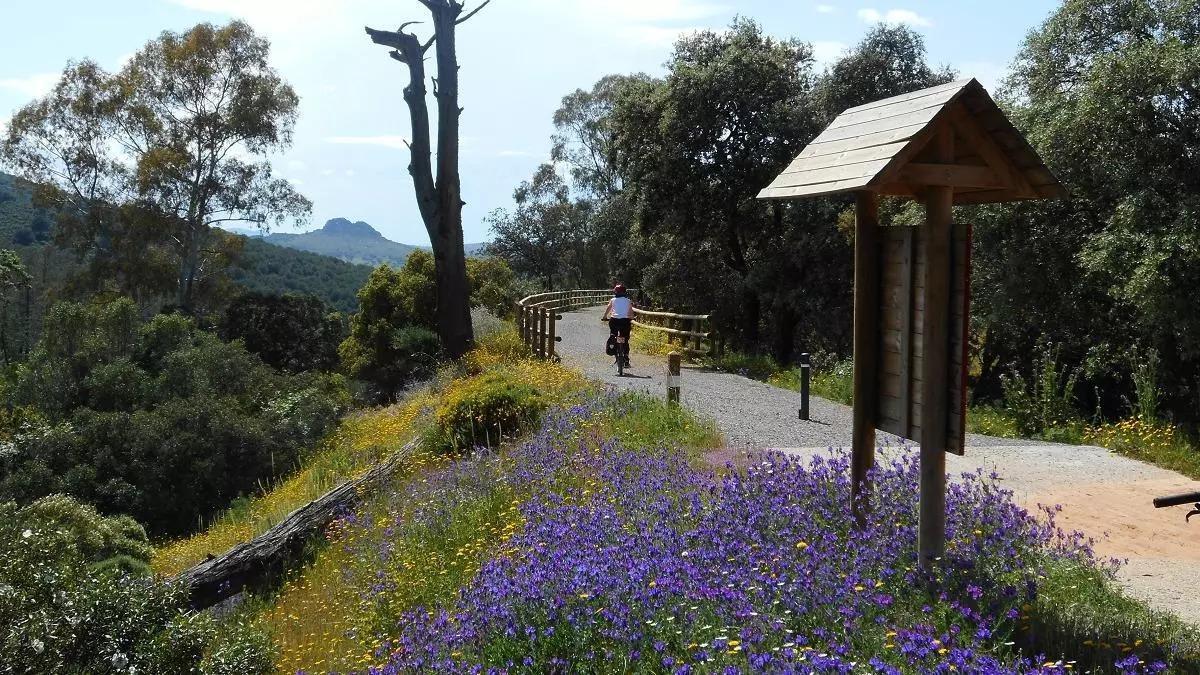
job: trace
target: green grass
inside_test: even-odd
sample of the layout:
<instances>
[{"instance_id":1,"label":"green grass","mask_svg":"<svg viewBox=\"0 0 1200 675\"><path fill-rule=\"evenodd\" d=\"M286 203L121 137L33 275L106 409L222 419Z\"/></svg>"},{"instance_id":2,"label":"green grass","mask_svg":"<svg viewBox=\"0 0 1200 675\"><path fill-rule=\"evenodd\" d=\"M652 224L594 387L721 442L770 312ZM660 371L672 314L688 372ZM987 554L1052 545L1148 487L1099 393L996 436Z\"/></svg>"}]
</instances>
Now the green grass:
<instances>
[{"instance_id":1,"label":"green grass","mask_svg":"<svg viewBox=\"0 0 1200 675\"><path fill-rule=\"evenodd\" d=\"M625 393L621 395L623 403L622 410L629 412L616 417L609 416L605 423L609 435L618 439L627 447L642 447L664 445L675 445L686 448L707 449L720 447L724 442L713 420L701 419L681 406L671 405L659 399L641 393Z\"/></svg>"},{"instance_id":2,"label":"green grass","mask_svg":"<svg viewBox=\"0 0 1200 675\"><path fill-rule=\"evenodd\" d=\"M1028 628L1021 638L1028 653L1043 653L1051 661L1061 658L1075 659L1075 672L1105 672L1111 669L1113 662L1135 648L1148 662L1157 658L1168 664L1170 673L1200 673L1200 630L1170 614L1151 609L1144 603L1126 596L1103 571L1078 562L1059 560L1047 561L1037 599L1027 611Z\"/></svg>"}]
</instances>

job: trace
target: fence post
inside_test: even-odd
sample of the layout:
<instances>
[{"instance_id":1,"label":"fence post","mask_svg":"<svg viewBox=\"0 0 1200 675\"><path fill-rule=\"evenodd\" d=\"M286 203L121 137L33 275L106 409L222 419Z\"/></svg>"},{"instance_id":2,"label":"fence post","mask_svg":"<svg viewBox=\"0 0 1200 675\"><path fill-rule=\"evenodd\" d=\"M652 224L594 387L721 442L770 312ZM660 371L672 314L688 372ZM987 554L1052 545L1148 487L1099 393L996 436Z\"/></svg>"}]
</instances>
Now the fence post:
<instances>
[{"instance_id":1,"label":"fence post","mask_svg":"<svg viewBox=\"0 0 1200 675\"><path fill-rule=\"evenodd\" d=\"M681 360L681 354L677 352L671 352L668 356L668 370L669 374L668 381L667 397L668 403L678 405L680 400L680 384Z\"/></svg>"},{"instance_id":2,"label":"fence post","mask_svg":"<svg viewBox=\"0 0 1200 675\"><path fill-rule=\"evenodd\" d=\"M541 359L546 359L546 344L545 340L547 324L547 310L543 307L538 307L537 341L538 355Z\"/></svg>"},{"instance_id":3,"label":"fence post","mask_svg":"<svg viewBox=\"0 0 1200 675\"><path fill-rule=\"evenodd\" d=\"M556 333L556 322L559 317L556 313L560 310L554 309L549 309L548 324L547 349L548 353L546 359L553 360L555 351Z\"/></svg>"},{"instance_id":4,"label":"fence post","mask_svg":"<svg viewBox=\"0 0 1200 675\"><path fill-rule=\"evenodd\" d=\"M809 405L810 375L811 367L810 356L807 352L800 355L800 382L801 404L799 415L800 420L808 421L810 417Z\"/></svg>"}]
</instances>

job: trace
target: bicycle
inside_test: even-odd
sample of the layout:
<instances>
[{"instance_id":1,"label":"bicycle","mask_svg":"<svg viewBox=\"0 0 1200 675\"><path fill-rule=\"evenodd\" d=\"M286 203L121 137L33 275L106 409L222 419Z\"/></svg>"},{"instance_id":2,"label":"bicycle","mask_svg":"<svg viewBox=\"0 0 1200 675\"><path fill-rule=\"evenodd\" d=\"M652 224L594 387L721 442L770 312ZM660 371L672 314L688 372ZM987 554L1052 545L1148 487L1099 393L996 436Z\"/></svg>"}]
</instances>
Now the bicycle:
<instances>
[{"instance_id":1,"label":"bicycle","mask_svg":"<svg viewBox=\"0 0 1200 675\"><path fill-rule=\"evenodd\" d=\"M615 364L617 367L619 377L623 377L626 368L630 366L628 341L623 337L619 335L612 335L611 338L615 340L616 345ZM607 318L600 319L605 323L609 322Z\"/></svg>"},{"instance_id":2,"label":"bicycle","mask_svg":"<svg viewBox=\"0 0 1200 675\"><path fill-rule=\"evenodd\" d=\"M1189 521L1193 515L1200 515L1200 492L1192 492L1154 498L1153 501L1154 508L1161 508L1189 504L1193 506L1192 510L1185 515L1185 521Z\"/></svg>"}]
</instances>

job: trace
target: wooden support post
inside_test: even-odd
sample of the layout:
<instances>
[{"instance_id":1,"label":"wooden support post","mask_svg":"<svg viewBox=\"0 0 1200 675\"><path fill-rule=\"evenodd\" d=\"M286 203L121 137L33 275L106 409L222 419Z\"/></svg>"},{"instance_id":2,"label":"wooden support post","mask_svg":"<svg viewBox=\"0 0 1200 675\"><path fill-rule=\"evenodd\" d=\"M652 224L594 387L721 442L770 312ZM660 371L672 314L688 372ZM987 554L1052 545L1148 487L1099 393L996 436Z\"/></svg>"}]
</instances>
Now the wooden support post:
<instances>
[{"instance_id":1,"label":"wooden support post","mask_svg":"<svg viewBox=\"0 0 1200 675\"><path fill-rule=\"evenodd\" d=\"M517 318L519 335L527 350L529 347L527 332L527 308L523 305L519 305Z\"/></svg>"},{"instance_id":2,"label":"wooden support post","mask_svg":"<svg viewBox=\"0 0 1200 675\"><path fill-rule=\"evenodd\" d=\"M556 335L556 322L558 318L557 309L549 309L548 324L547 349L548 353L546 358L552 360L554 358Z\"/></svg>"},{"instance_id":3,"label":"wooden support post","mask_svg":"<svg viewBox=\"0 0 1200 675\"><path fill-rule=\"evenodd\" d=\"M538 308L537 341L536 339L537 349L537 353L540 358L546 359L546 340L547 318L547 310L544 308Z\"/></svg>"},{"instance_id":4,"label":"wooden support post","mask_svg":"<svg viewBox=\"0 0 1200 675\"><path fill-rule=\"evenodd\" d=\"M945 547L945 517L947 413L947 398L949 386L949 322L951 279L951 230L953 215L953 188L945 186L929 187L925 193L926 219L922 227L926 252L924 288L922 385L922 417L920 445L920 493L918 541L919 563L924 569L930 569L934 561L943 555ZM933 141L937 161L951 164L954 160L953 133L945 128Z\"/></svg>"},{"instance_id":5,"label":"wooden support post","mask_svg":"<svg viewBox=\"0 0 1200 675\"><path fill-rule=\"evenodd\" d=\"M852 486L852 507L859 525L865 525L870 492L866 474L874 464L877 418L879 338L879 309L880 253L877 194L865 191L857 193L855 236L853 348L853 413L851 470Z\"/></svg>"},{"instance_id":6,"label":"wooden support post","mask_svg":"<svg viewBox=\"0 0 1200 675\"><path fill-rule=\"evenodd\" d=\"M668 356L668 369L669 375L667 395L668 403L678 405L680 400L680 392L679 379L681 371L681 354L677 352L671 352Z\"/></svg>"}]
</instances>

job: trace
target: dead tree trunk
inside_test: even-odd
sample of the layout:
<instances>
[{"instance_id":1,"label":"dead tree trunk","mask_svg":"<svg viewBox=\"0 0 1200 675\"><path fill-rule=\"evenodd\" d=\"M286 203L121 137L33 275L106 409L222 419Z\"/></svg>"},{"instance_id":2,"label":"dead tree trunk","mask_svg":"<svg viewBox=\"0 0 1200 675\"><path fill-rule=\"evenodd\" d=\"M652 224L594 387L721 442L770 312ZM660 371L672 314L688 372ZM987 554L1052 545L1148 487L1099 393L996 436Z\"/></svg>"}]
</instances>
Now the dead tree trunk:
<instances>
[{"instance_id":1,"label":"dead tree trunk","mask_svg":"<svg viewBox=\"0 0 1200 675\"><path fill-rule=\"evenodd\" d=\"M219 557L213 557L180 574L176 579L187 589L191 606L195 609L207 608L248 588L260 587L285 572L288 564L300 556L306 543L319 533L339 515L352 509L364 498L390 479L410 456L411 444L401 449L360 477L343 483L318 499L294 511L274 527L250 541L239 545Z\"/></svg>"},{"instance_id":2,"label":"dead tree trunk","mask_svg":"<svg viewBox=\"0 0 1200 675\"><path fill-rule=\"evenodd\" d=\"M406 23L394 32L365 29L373 42L392 48L391 57L408 65L410 82L403 92L412 122L411 162L409 167L419 207L433 250L437 283L438 331L444 347L452 357L466 353L473 341L462 226L462 205L459 166L460 126L461 109L458 102L458 67L455 44L457 27L485 6L488 0L463 17L463 3L453 0L419 0L432 14L434 35L423 43L412 33L403 32L405 28L415 22ZM433 81L438 113L438 151L436 179L431 165L430 126L425 84L424 55L434 43L437 74Z\"/></svg>"}]
</instances>

